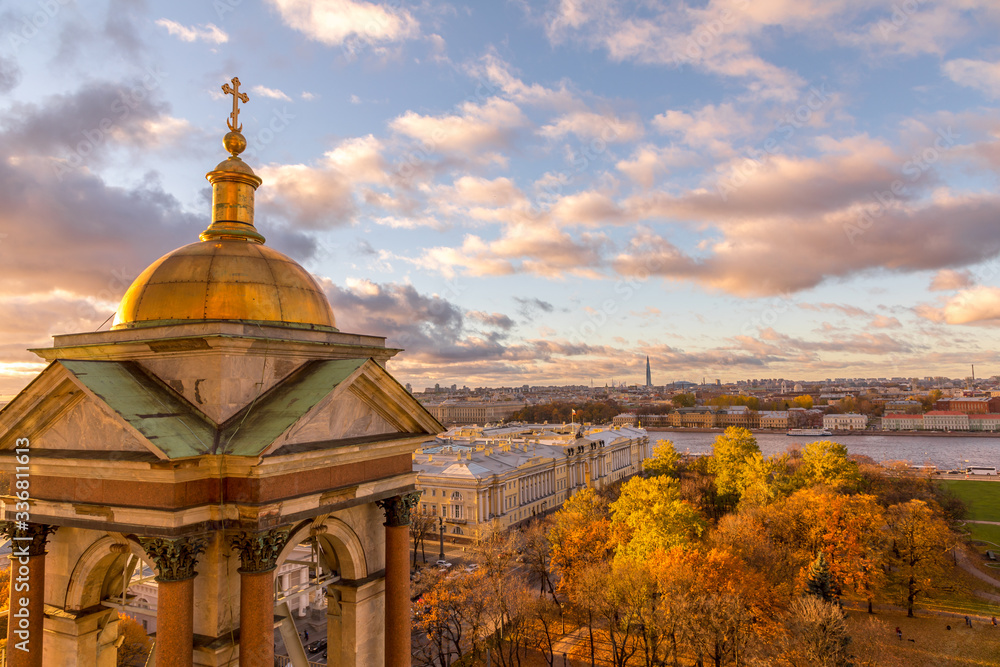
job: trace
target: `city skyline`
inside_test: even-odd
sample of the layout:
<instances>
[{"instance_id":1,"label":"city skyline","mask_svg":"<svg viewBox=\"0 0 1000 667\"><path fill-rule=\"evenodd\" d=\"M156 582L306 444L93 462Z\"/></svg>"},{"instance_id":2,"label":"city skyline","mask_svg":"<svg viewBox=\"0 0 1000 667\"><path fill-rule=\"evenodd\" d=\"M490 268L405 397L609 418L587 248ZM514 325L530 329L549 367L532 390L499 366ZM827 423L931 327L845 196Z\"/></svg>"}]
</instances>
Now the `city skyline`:
<instances>
[{"instance_id":1,"label":"city skyline","mask_svg":"<svg viewBox=\"0 0 1000 667\"><path fill-rule=\"evenodd\" d=\"M16 393L45 365L25 348L50 346L52 335L105 328L125 288L155 258L196 239L210 217L205 174L220 160L229 104L220 87L237 75L250 98L239 115L250 146L244 156L260 177L257 227L273 246L302 263L322 282L343 331L387 336L387 345L407 350L389 363L393 375L416 386L588 385L591 378L643 378L647 354L659 381L767 377L966 376L973 362L986 378L999 372L995 328L1000 321L1000 200L996 177L1000 162L1000 53L994 44L1000 8L988 0L899 2L711 0L703 3L511 2L491 4L284 0L157 4L120 0L88 5L17 0L5 6L0 48L0 185L6 205L0 213L0 396Z\"/></svg>"}]
</instances>

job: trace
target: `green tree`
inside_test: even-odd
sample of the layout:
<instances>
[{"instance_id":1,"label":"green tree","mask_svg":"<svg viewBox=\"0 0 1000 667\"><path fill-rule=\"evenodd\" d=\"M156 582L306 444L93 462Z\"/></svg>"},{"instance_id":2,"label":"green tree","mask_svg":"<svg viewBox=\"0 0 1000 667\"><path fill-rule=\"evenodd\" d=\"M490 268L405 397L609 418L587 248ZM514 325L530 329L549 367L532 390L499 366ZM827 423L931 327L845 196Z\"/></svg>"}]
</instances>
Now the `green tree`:
<instances>
[{"instance_id":1,"label":"green tree","mask_svg":"<svg viewBox=\"0 0 1000 667\"><path fill-rule=\"evenodd\" d=\"M860 476L857 464L848 458L848 451L845 445L829 441L816 441L806 445L802 453L802 464L798 470L808 484L825 484L837 489L854 489L860 483Z\"/></svg>"},{"instance_id":2,"label":"green tree","mask_svg":"<svg viewBox=\"0 0 1000 667\"><path fill-rule=\"evenodd\" d=\"M680 498L678 484L675 480L665 477L642 478L634 477L623 484L619 498L610 505L612 534L616 549L616 556L642 560L658 549L667 550L675 546L686 544L700 537L705 530L706 524L695 508Z\"/></svg>"},{"instance_id":3,"label":"green tree","mask_svg":"<svg viewBox=\"0 0 1000 667\"><path fill-rule=\"evenodd\" d=\"M677 407L694 407L696 403L696 398L694 394L688 393L676 394L671 398L671 402Z\"/></svg>"},{"instance_id":4,"label":"green tree","mask_svg":"<svg viewBox=\"0 0 1000 667\"><path fill-rule=\"evenodd\" d=\"M645 471L652 476L660 476L677 477L677 468L680 456L677 452L673 443L669 440L658 440L653 450L653 456L644 462Z\"/></svg>"},{"instance_id":5,"label":"green tree","mask_svg":"<svg viewBox=\"0 0 1000 667\"><path fill-rule=\"evenodd\" d=\"M717 437L713 445L713 453L709 461L709 471L715 475L715 482L719 495L737 500L743 487L744 475L750 457L755 454L760 454L760 450L752 433L748 429L737 427L728 427L723 434Z\"/></svg>"},{"instance_id":6,"label":"green tree","mask_svg":"<svg viewBox=\"0 0 1000 667\"><path fill-rule=\"evenodd\" d=\"M826 561L823 551L820 551L810 566L809 573L807 578L806 587L809 594L819 598L826 602L833 601L833 584L829 566Z\"/></svg>"}]
</instances>

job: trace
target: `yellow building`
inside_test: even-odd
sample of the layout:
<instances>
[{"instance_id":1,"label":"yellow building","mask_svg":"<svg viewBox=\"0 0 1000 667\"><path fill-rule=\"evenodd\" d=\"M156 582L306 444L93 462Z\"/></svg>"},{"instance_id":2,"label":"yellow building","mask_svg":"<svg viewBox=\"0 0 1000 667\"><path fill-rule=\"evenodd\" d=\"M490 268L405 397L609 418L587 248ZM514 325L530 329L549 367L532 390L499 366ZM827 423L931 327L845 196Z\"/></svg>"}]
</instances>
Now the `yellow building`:
<instances>
[{"instance_id":1,"label":"yellow building","mask_svg":"<svg viewBox=\"0 0 1000 667\"><path fill-rule=\"evenodd\" d=\"M420 511L443 518L450 536L470 539L483 527L508 527L556 509L575 492L584 488L599 489L641 472L644 460L652 456L649 441L645 430L630 427L582 429L571 425L522 425L509 427L477 429L472 435L467 427L450 431L423 445L414 455L413 467L417 472L417 487L421 492Z\"/></svg>"}]
</instances>

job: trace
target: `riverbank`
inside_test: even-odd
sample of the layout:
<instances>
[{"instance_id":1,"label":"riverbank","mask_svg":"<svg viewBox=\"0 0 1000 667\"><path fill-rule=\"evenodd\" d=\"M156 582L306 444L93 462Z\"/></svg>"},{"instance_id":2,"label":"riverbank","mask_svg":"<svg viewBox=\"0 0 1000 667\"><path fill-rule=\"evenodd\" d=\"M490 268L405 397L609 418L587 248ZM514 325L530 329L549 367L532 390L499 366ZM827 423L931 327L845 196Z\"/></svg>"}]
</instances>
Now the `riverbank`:
<instances>
[{"instance_id":1,"label":"riverbank","mask_svg":"<svg viewBox=\"0 0 1000 667\"><path fill-rule=\"evenodd\" d=\"M818 436L816 437L833 438L837 436L909 437L959 437L1000 438L1000 433L994 432L968 431L895 431L871 430L836 430L829 436ZM644 427L647 432L699 433L723 433L725 428L691 427ZM754 433L780 435L786 434L785 430L779 429L748 429ZM815 437L813 436L792 436L796 437Z\"/></svg>"}]
</instances>

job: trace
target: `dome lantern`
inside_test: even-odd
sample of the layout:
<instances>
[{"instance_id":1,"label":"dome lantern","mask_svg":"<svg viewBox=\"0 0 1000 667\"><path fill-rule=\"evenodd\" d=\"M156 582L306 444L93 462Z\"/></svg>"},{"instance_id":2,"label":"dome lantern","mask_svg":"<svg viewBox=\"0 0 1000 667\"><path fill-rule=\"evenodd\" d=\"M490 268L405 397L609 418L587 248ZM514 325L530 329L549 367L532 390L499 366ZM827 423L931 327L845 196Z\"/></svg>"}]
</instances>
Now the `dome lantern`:
<instances>
[{"instance_id":1,"label":"dome lantern","mask_svg":"<svg viewBox=\"0 0 1000 667\"><path fill-rule=\"evenodd\" d=\"M192 321L230 320L300 328L336 330L334 314L320 285L307 271L292 259L264 245L265 239L254 226L254 196L262 181L238 155L248 146L238 121L239 102L248 102L248 95L239 91L239 78L234 78L222 87L223 92L233 95L233 110L227 122L229 130L222 143L230 155L206 175L213 188L211 224L199 235L200 241L180 248L160 258L139 275L120 302L112 328L123 329L175 324Z\"/></svg>"}]
</instances>

